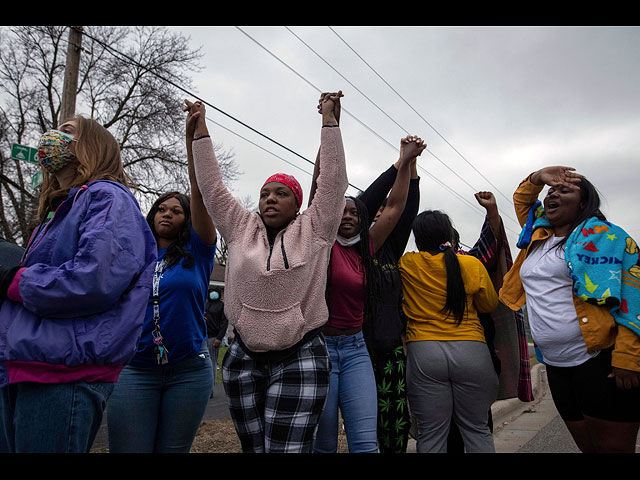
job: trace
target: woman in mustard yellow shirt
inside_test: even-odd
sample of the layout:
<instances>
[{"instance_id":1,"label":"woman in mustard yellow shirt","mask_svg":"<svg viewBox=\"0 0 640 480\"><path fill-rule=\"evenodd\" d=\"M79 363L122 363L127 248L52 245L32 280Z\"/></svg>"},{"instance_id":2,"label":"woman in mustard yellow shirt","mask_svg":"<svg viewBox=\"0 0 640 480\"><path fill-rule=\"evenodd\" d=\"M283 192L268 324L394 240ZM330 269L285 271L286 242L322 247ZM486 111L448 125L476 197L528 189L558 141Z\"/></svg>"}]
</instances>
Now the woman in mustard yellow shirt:
<instances>
[{"instance_id":1,"label":"woman in mustard yellow shirt","mask_svg":"<svg viewBox=\"0 0 640 480\"><path fill-rule=\"evenodd\" d=\"M406 253L400 260L399 269L401 274L404 299L403 310L408 319L407 328L407 387L410 406L416 420L418 433L417 452L446 452L447 437L452 416L458 426L467 452L495 452L493 438L487 422L488 411L497 394L498 380L485 340L483 329L477 312L490 312L498 306L497 294L485 268L476 257L455 254L451 242L453 229L449 216L439 211L424 211L414 220L413 231L419 252Z\"/></svg>"}]
</instances>

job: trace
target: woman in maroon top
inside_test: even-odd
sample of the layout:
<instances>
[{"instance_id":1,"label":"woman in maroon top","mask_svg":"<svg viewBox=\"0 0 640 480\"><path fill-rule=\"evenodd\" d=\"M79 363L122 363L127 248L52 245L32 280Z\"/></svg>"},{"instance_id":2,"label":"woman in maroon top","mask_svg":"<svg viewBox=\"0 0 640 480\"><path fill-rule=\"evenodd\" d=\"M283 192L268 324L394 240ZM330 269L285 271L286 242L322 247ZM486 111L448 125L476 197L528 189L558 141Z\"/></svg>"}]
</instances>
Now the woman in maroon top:
<instances>
[{"instance_id":1,"label":"woman in maroon top","mask_svg":"<svg viewBox=\"0 0 640 480\"><path fill-rule=\"evenodd\" d=\"M327 303L329 310L329 319L323 330L332 364L329 394L320 421L314 445L314 453L335 453L337 449L338 427L338 409L342 413L350 453L374 453L378 451L376 430L377 426L377 397L375 377L362 330L364 319L376 312L376 305L378 279L373 265L375 252L382 246L403 212L406 201L411 173L411 165L426 147L420 138L411 136L402 139L400 157L397 163L398 173L384 211L369 230L370 221L366 204L357 198L347 197L345 207L336 242L332 250L327 282Z\"/></svg>"}]
</instances>

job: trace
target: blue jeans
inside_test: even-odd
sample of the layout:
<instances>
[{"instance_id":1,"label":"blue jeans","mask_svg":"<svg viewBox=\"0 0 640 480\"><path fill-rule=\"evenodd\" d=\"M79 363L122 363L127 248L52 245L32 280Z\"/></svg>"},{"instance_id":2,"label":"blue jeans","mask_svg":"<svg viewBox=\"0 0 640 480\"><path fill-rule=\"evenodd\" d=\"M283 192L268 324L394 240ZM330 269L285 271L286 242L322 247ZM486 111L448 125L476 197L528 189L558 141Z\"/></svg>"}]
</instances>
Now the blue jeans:
<instances>
[{"instance_id":1,"label":"blue jeans","mask_svg":"<svg viewBox=\"0 0 640 480\"><path fill-rule=\"evenodd\" d=\"M338 432L338 410L340 410L343 419L350 453L374 453L378 452L377 441L377 396L375 376L369 354L365 344L362 331L353 335L327 336L326 341L332 365L329 392L323 412L321 416L314 444L314 453L333 453L337 452Z\"/></svg>"},{"instance_id":2,"label":"blue jeans","mask_svg":"<svg viewBox=\"0 0 640 480\"><path fill-rule=\"evenodd\" d=\"M114 383L91 383L81 382L54 384L25 382L8 385L0 389L0 452L9 453L88 453L95 439L96 434L101 424L106 403L113 389Z\"/></svg>"},{"instance_id":3,"label":"blue jeans","mask_svg":"<svg viewBox=\"0 0 640 480\"><path fill-rule=\"evenodd\" d=\"M205 412L212 389L212 365L205 342L199 354L185 359L177 363L148 368L140 368L128 366L122 372L107 406L107 417L110 453L188 453L190 449Z\"/></svg>"}]
</instances>

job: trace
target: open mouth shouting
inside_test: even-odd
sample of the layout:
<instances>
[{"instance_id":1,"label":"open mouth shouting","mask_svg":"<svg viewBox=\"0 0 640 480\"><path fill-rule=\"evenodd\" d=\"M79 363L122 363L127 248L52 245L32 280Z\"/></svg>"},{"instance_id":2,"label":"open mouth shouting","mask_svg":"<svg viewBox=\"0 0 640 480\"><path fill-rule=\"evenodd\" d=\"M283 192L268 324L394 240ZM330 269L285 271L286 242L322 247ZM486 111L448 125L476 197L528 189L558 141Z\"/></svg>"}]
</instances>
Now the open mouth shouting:
<instances>
[{"instance_id":1,"label":"open mouth shouting","mask_svg":"<svg viewBox=\"0 0 640 480\"><path fill-rule=\"evenodd\" d=\"M551 188L544 200L544 209L547 220L555 227L570 225L577 217L582 207L580 192L579 190L573 190L566 188L557 189Z\"/></svg>"},{"instance_id":2,"label":"open mouth shouting","mask_svg":"<svg viewBox=\"0 0 640 480\"><path fill-rule=\"evenodd\" d=\"M560 207L560 203L556 200L547 200L545 207L545 212L548 214L552 214Z\"/></svg>"},{"instance_id":3,"label":"open mouth shouting","mask_svg":"<svg viewBox=\"0 0 640 480\"><path fill-rule=\"evenodd\" d=\"M278 210L274 207L266 207L262 214L265 216L270 217L276 216L279 214L279 210Z\"/></svg>"}]
</instances>

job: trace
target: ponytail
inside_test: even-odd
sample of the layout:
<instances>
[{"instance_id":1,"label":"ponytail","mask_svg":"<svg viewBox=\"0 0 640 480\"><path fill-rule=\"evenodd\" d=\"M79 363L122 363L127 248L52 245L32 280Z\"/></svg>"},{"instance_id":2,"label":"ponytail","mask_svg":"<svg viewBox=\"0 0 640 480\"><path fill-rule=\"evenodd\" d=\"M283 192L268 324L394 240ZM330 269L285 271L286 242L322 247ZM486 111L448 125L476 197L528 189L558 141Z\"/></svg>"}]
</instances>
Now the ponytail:
<instances>
[{"instance_id":1,"label":"ponytail","mask_svg":"<svg viewBox=\"0 0 640 480\"><path fill-rule=\"evenodd\" d=\"M462 275L458 258L452 247L450 246L444 249L444 260L447 276L447 296L445 306L442 312L446 314L448 318L451 314L456 321L456 325L459 325L465 317L467 305L466 298L466 292Z\"/></svg>"},{"instance_id":2,"label":"ponytail","mask_svg":"<svg viewBox=\"0 0 640 480\"><path fill-rule=\"evenodd\" d=\"M428 210L419 214L413 222L413 229L416 245L420 251L433 251L439 249L443 252L447 278L447 291L446 302L442 312L448 317L452 315L458 325L462 322L466 314L467 305L466 300L466 292L458 258L453 248L452 242L454 239L455 231L448 216L444 213L436 210L432 211Z\"/></svg>"}]
</instances>

